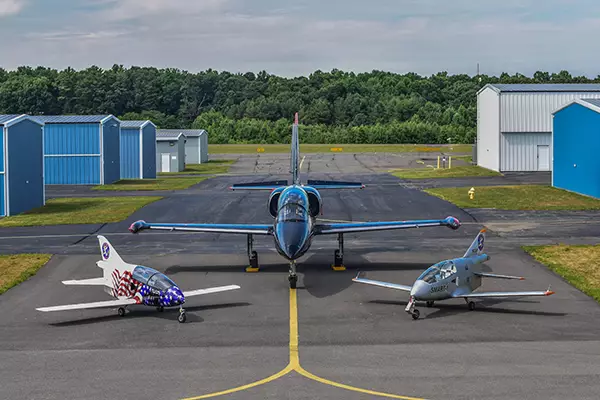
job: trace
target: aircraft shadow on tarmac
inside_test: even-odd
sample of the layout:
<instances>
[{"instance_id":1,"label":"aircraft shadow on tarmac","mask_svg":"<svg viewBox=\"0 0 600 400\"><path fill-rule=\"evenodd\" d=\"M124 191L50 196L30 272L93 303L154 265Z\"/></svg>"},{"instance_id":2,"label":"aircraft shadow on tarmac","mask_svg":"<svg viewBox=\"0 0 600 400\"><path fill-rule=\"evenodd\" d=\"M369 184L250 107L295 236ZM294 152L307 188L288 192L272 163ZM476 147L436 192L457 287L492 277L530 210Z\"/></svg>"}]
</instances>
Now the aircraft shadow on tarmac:
<instances>
[{"instance_id":1,"label":"aircraft shadow on tarmac","mask_svg":"<svg viewBox=\"0 0 600 400\"><path fill-rule=\"evenodd\" d=\"M141 305L137 307L133 306L124 317L120 317L117 313L109 309L108 314L97 317L51 323L49 325L58 327L84 325L91 324L128 319L147 318L157 318L172 321L176 321L178 308L166 309L162 312L157 311L155 308ZM198 314L193 313L209 310L250 306L252 303L242 302L236 302L234 303L225 303L209 305L187 306L185 308L187 316L187 323L200 323L205 320Z\"/></svg>"},{"instance_id":2,"label":"aircraft shadow on tarmac","mask_svg":"<svg viewBox=\"0 0 600 400\"><path fill-rule=\"evenodd\" d=\"M297 270L301 278L298 284L297 289L306 291L315 297L320 298L330 297L343 291L354 285L352 278L356 276L357 271L415 271L415 279L420 273L431 265L430 263L400 262L372 262L359 255L346 253L346 271L332 271L331 266L331 259L321 254L310 255L304 260L298 261ZM180 266L176 265L167 268L164 273L171 275L180 272L237 272L248 274L245 270L246 265L232 266ZM281 273L281 285L288 285L287 275L289 267L287 263L261 265L259 273L251 273L259 278L261 273Z\"/></svg>"},{"instance_id":3,"label":"aircraft shadow on tarmac","mask_svg":"<svg viewBox=\"0 0 600 400\"><path fill-rule=\"evenodd\" d=\"M501 308L490 308L495 305L508 302L513 303L525 303L538 304L539 302L535 301L511 299L487 299L483 301L478 301L474 311L469 311L465 302L455 304L449 303L444 303L443 301L437 302L430 309L435 311L423 317L426 319L441 318L463 313L472 312L477 313L479 312L524 315L529 315L553 317L565 316L568 313L538 311L534 310L524 310ZM368 302L374 304L399 306L403 308L407 305L408 301L372 300ZM423 304L420 309L424 310L429 309ZM420 305L419 301L416 305Z\"/></svg>"}]
</instances>

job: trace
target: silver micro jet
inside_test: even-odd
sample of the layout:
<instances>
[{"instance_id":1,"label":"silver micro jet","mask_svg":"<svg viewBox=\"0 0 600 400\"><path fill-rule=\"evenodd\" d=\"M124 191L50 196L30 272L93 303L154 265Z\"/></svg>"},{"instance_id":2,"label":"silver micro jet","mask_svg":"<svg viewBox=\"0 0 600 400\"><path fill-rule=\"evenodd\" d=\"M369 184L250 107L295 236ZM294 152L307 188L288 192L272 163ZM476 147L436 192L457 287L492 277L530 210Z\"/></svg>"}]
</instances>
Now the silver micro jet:
<instances>
[{"instance_id":1,"label":"silver micro jet","mask_svg":"<svg viewBox=\"0 0 600 400\"><path fill-rule=\"evenodd\" d=\"M538 296L548 296L555 293L549 289L545 291L499 292L481 292L475 293L474 290L481 286L483 277L490 278L524 280L524 277L501 275L481 272L481 264L490 259L488 255L483 253L486 229L482 229L466 252L463 257L441 261L425 270L411 286L390 283L361 278L359 272L356 277L351 280L355 282L404 291L410 293L409 301L405 309L415 320L419 318L420 313L415 307L415 301L425 301L428 307L432 307L435 301L458 298L464 298L468 305L469 310L474 310L476 304L470 299L479 298Z\"/></svg>"}]
</instances>

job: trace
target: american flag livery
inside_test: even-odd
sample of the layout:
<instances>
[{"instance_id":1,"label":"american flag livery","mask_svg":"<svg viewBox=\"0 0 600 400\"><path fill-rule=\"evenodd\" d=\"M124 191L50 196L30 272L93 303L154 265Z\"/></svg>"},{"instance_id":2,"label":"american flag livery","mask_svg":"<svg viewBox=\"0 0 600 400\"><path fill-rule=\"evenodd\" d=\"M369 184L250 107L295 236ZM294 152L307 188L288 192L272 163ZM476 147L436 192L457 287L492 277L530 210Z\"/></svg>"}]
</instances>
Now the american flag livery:
<instances>
[{"instance_id":1,"label":"american flag livery","mask_svg":"<svg viewBox=\"0 0 600 400\"><path fill-rule=\"evenodd\" d=\"M139 291L140 286L145 286L140 284L140 283L132 277L131 271L125 271L121 274L119 270L115 269L111 273L113 284L112 295L117 298L121 297L134 298L138 304L142 302L142 297Z\"/></svg>"}]
</instances>

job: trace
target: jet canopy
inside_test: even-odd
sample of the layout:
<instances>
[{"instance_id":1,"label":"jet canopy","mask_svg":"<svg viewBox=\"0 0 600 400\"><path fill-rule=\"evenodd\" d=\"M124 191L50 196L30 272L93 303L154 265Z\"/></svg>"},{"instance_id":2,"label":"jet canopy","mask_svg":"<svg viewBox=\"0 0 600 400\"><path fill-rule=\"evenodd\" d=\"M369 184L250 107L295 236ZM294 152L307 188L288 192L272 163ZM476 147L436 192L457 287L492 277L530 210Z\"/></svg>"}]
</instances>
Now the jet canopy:
<instances>
[{"instance_id":1,"label":"jet canopy","mask_svg":"<svg viewBox=\"0 0 600 400\"><path fill-rule=\"evenodd\" d=\"M146 285L157 289L162 291L166 290L175 285L176 284L165 275L151 268L143 266L136 266L133 271L132 278Z\"/></svg>"},{"instance_id":2,"label":"jet canopy","mask_svg":"<svg viewBox=\"0 0 600 400\"><path fill-rule=\"evenodd\" d=\"M435 283L448 278L457 272L456 267L453 261L449 260L445 260L434 265L430 267L421 274L417 279L425 281L427 283Z\"/></svg>"}]
</instances>

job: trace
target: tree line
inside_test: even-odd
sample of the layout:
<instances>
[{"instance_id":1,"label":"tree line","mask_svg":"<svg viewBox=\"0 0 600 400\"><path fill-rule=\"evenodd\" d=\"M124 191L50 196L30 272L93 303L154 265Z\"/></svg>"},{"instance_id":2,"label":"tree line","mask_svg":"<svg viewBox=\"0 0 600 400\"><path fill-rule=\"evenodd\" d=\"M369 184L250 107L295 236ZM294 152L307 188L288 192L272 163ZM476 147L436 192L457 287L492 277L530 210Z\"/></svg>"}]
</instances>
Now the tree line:
<instances>
[{"instance_id":1,"label":"tree line","mask_svg":"<svg viewBox=\"0 0 600 400\"><path fill-rule=\"evenodd\" d=\"M171 68L133 67L114 66L108 70L93 66L82 70L20 67L10 72L0 68L0 114L113 114L124 120L149 119L162 128L200 128L208 130L210 143L287 143L290 139L290 125L295 111L300 113L302 143L472 143L476 133L476 92L487 83L600 83L600 77L571 76L566 70L556 73L538 71L530 77L521 74L493 76L439 73L430 76L374 71L367 73L346 72L335 69L329 72L316 71L305 77L287 78L269 74L265 71L241 73L219 72L211 69L196 73Z\"/></svg>"}]
</instances>

